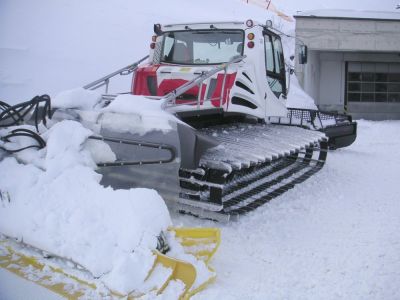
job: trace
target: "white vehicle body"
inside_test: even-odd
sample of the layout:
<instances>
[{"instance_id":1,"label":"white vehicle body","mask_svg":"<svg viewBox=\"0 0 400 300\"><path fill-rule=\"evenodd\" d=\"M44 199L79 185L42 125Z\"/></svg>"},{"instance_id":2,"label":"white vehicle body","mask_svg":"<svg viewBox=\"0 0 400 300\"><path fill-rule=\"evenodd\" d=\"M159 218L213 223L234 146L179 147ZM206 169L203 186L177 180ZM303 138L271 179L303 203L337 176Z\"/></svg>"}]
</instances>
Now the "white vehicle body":
<instances>
[{"instance_id":1,"label":"white vehicle body","mask_svg":"<svg viewBox=\"0 0 400 300\"><path fill-rule=\"evenodd\" d=\"M163 96L185 83L216 66L228 62L233 56L243 56L242 61L227 66L225 70L221 71L204 81L201 86L192 89L184 96L176 100L177 105L170 109L177 113L187 113L192 111L198 115L200 110L205 114L214 114L218 111L224 115L248 115L261 119L265 119L271 116L286 116L286 78L283 54L280 38L275 32L264 25L250 21L244 22L217 22L158 25L158 35L153 37L148 64L138 69L132 85L132 92L136 94L158 96Z\"/></svg>"}]
</instances>

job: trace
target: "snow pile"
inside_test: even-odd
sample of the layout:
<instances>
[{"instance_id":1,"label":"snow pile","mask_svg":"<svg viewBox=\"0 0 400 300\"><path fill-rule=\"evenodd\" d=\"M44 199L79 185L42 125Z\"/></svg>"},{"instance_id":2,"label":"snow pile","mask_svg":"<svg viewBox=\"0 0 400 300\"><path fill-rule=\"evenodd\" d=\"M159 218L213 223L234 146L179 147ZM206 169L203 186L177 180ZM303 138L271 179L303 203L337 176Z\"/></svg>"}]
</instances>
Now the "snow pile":
<instances>
[{"instance_id":1,"label":"snow pile","mask_svg":"<svg viewBox=\"0 0 400 300\"><path fill-rule=\"evenodd\" d=\"M173 129L174 124L183 122L163 109L163 101L158 99L153 99L149 97L133 95L119 95L106 106L102 108L101 101L101 95L96 92L80 88L64 91L58 94L52 102L53 107L62 109L55 112L54 118L58 120L65 119L73 119L78 120L83 123L85 127L89 128L98 133L101 129L105 129L121 133L129 133L143 135L151 131L161 131L165 133ZM109 150L99 143L88 141L92 150L92 154L96 163L116 160L109 155Z\"/></svg>"},{"instance_id":2,"label":"snow pile","mask_svg":"<svg viewBox=\"0 0 400 300\"><path fill-rule=\"evenodd\" d=\"M98 91L93 91L81 88L77 88L69 90L63 91L57 94L57 96L52 99L52 103L53 107L62 108L83 109L87 109L89 110L94 108L97 103L101 100L101 95Z\"/></svg>"},{"instance_id":3,"label":"snow pile","mask_svg":"<svg viewBox=\"0 0 400 300\"><path fill-rule=\"evenodd\" d=\"M19 239L33 246L63 257L70 258L90 271L95 277L99 277L109 288L124 292L129 292L135 289L139 290L154 261L153 251L156 247L158 234L172 224L164 202L154 190L142 189L118 190L102 187L99 182L102 176L94 172L95 164L89 151L85 149L85 140L93 133L75 121L64 121L54 125L50 130L42 135L47 141L47 147L39 151L27 150L22 152L30 152L32 164L20 164L18 158L8 157L0 162L0 187L2 195L0 206L0 232Z\"/></svg>"},{"instance_id":4,"label":"snow pile","mask_svg":"<svg viewBox=\"0 0 400 300\"><path fill-rule=\"evenodd\" d=\"M290 83L290 87L288 96L287 101L287 107L291 108L310 109L318 109L315 103L313 98L312 98L307 94L305 92L300 86L297 78L295 75L291 75L290 78L291 82Z\"/></svg>"},{"instance_id":5,"label":"snow pile","mask_svg":"<svg viewBox=\"0 0 400 300\"><path fill-rule=\"evenodd\" d=\"M171 114L162 109L163 101L147 98L149 97L130 95L118 95L108 106L101 110L103 113L99 121L102 126L117 132L127 132L143 134L152 130L159 130L163 132L166 132L172 129L171 121L175 123L181 122Z\"/></svg>"}]
</instances>

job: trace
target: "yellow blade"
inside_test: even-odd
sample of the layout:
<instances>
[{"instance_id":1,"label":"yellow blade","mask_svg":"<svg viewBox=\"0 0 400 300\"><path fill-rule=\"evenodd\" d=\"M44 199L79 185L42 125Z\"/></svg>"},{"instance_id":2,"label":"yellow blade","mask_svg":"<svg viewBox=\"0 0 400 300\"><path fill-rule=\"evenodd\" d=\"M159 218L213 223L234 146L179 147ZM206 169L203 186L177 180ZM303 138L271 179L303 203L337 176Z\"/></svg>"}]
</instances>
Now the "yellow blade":
<instances>
[{"instance_id":1,"label":"yellow blade","mask_svg":"<svg viewBox=\"0 0 400 300\"><path fill-rule=\"evenodd\" d=\"M92 294L97 288L96 282L89 282L70 274L58 267L47 264L44 258L31 256L25 254L13 248L28 247L25 244L13 242L3 238L0 242L0 267L5 269L23 278L33 282L57 294L69 299L78 299L88 294ZM164 282L157 283L158 289L156 294L161 294L172 280L179 280L184 283L185 287L179 298L187 298L188 293L196 278L196 269L189 263L172 258L162 254L158 251L154 251L156 258L152 267L147 276L145 281L150 277L158 265L171 269L171 274L166 278ZM115 298L126 298L126 295L113 291L108 292ZM133 299L137 296L142 296L142 294L135 294L135 296L129 294L128 299ZM73 283L76 288L72 291L69 287L69 283ZM57 278L57 283L53 284L52 277ZM107 296L103 294L98 296Z\"/></svg>"},{"instance_id":2,"label":"yellow blade","mask_svg":"<svg viewBox=\"0 0 400 300\"><path fill-rule=\"evenodd\" d=\"M10 245L5 245L5 241L0 241L1 245L0 258L0 267L1 267L15 274L20 277L36 283L41 286L50 290L68 299L77 299L85 295L85 291L96 289L96 284L87 282L65 272L58 268L42 263L35 257L24 255L13 250ZM67 287L68 282L73 282L78 284L79 289L71 289ZM54 284L52 281L52 275L58 275L56 276L62 280L56 280L59 282ZM67 282L67 283L59 283L62 282Z\"/></svg>"},{"instance_id":3,"label":"yellow blade","mask_svg":"<svg viewBox=\"0 0 400 300\"><path fill-rule=\"evenodd\" d=\"M171 231L175 232L175 236L180 239L180 243L185 247L187 252L194 255L199 259L203 259L207 264L219 247L221 238L220 234L220 230L217 228L170 228Z\"/></svg>"},{"instance_id":4,"label":"yellow blade","mask_svg":"<svg viewBox=\"0 0 400 300\"><path fill-rule=\"evenodd\" d=\"M163 292L170 282L172 280L180 280L185 284L185 288L181 296L182 298L189 291L195 281L196 277L196 271L192 264L172 258L162 254L155 250L156 258L153 268L150 270L148 278L154 269L157 264L161 264L165 267L174 270L168 279L162 286L157 293L160 294Z\"/></svg>"}]
</instances>

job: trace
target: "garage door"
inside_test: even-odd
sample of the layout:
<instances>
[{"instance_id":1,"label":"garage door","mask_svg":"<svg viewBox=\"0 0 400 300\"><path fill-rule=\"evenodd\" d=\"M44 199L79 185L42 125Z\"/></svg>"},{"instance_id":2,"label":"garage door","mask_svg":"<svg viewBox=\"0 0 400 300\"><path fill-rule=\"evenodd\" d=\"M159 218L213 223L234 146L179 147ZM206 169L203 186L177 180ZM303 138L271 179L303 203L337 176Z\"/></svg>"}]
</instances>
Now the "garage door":
<instances>
[{"instance_id":1,"label":"garage door","mask_svg":"<svg viewBox=\"0 0 400 300\"><path fill-rule=\"evenodd\" d=\"M349 112L363 118L372 119L400 119L400 63L382 63L360 62L346 62L346 70L345 98L347 106Z\"/></svg>"},{"instance_id":2,"label":"garage door","mask_svg":"<svg viewBox=\"0 0 400 300\"><path fill-rule=\"evenodd\" d=\"M347 102L353 102L400 102L400 64L376 63L360 63L348 62L347 71L348 69L347 78Z\"/></svg>"}]
</instances>

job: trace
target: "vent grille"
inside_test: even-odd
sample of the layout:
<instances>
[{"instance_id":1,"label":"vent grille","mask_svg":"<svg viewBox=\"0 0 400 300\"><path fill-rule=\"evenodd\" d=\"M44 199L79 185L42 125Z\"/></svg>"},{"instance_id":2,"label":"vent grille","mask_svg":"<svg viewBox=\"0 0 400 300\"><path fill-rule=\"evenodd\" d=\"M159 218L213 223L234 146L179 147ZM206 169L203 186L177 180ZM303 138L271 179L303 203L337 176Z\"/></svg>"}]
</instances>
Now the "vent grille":
<instances>
[{"instance_id":1,"label":"vent grille","mask_svg":"<svg viewBox=\"0 0 400 300\"><path fill-rule=\"evenodd\" d=\"M234 104L244 106L253 109L257 109L257 106L251 102L239 97L236 97L236 96L232 98L231 103Z\"/></svg>"},{"instance_id":2,"label":"vent grille","mask_svg":"<svg viewBox=\"0 0 400 300\"><path fill-rule=\"evenodd\" d=\"M238 81L236 81L235 84L237 86L240 88L241 88L254 95L254 92L248 87L244 84Z\"/></svg>"}]
</instances>

